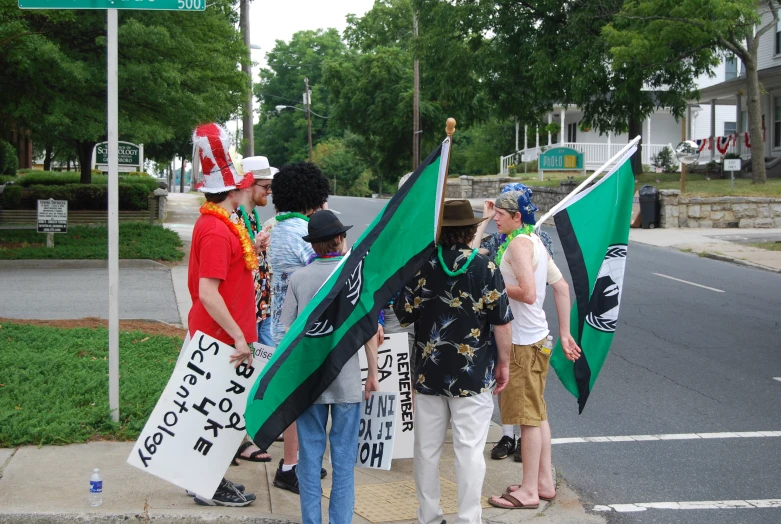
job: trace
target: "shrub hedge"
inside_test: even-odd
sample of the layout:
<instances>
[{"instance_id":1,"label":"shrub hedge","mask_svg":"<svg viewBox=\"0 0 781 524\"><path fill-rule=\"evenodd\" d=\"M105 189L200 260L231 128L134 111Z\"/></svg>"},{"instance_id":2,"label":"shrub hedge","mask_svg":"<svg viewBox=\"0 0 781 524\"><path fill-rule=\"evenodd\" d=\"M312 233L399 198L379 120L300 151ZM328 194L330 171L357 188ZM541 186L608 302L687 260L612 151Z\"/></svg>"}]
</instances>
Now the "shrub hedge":
<instances>
[{"instance_id":1,"label":"shrub hedge","mask_svg":"<svg viewBox=\"0 0 781 524\"><path fill-rule=\"evenodd\" d=\"M36 185L43 185L50 186L70 184L79 184L81 175L77 172L58 172L36 171L20 177L18 183L25 187L30 187ZM147 188L148 191L153 191L158 188L158 183L155 178L147 176L145 177L122 173L119 178L120 184L127 184L138 185ZM104 186L108 184L108 179L107 175L99 174L92 174L92 185Z\"/></svg>"},{"instance_id":2,"label":"shrub hedge","mask_svg":"<svg viewBox=\"0 0 781 524\"><path fill-rule=\"evenodd\" d=\"M107 186L96 184L67 184L63 185L34 185L27 187L16 185L6 187L2 195L3 209L37 209L37 199L68 200L68 209L73 211L80 210L106 210L108 203ZM144 184L119 183L119 210L130 211L147 210L150 190Z\"/></svg>"},{"instance_id":3,"label":"shrub hedge","mask_svg":"<svg viewBox=\"0 0 781 524\"><path fill-rule=\"evenodd\" d=\"M0 175L16 175L19 164L17 151L9 142L0 139Z\"/></svg>"}]
</instances>

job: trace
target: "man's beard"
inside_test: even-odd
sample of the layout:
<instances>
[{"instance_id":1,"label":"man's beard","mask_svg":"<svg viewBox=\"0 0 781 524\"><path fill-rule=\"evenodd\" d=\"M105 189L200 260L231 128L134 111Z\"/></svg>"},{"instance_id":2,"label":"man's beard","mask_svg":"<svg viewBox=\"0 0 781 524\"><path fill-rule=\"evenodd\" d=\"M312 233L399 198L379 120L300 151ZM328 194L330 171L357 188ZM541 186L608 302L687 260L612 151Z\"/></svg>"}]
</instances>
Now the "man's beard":
<instances>
[{"instance_id":1,"label":"man's beard","mask_svg":"<svg viewBox=\"0 0 781 524\"><path fill-rule=\"evenodd\" d=\"M253 197L252 199L255 205L261 207L265 207L267 204L267 196L264 196L259 198L255 198Z\"/></svg>"}]
</instances>

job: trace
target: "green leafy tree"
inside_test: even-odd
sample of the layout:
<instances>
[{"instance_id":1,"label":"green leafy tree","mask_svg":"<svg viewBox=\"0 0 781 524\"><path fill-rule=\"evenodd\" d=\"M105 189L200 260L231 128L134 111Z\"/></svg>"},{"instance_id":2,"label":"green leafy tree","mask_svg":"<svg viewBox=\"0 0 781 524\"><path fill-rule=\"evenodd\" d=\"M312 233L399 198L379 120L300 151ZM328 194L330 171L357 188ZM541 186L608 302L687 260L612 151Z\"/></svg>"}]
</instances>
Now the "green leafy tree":
<instances>
[{"instance_id":1,"label":"green leafy tree","mask_svg":"<svg viewBox=\"0 0 781 524\"><path fill-rule=\"evenodd\" d=\"M171 140L182 129L192 129L200 122L226 120L238 108L249 87L237 64L250 59L235 27L237 20L233 0L217 0L203 12L121 11L119 19L119 132L122 139L149 144ZM43 142L61 140L70 143L78 154L83 183L91 181L90 163L94 145L106 136L106 70L105 11L26 11L18 9L14 0L0 0L0 70L0 112L32 131L34 140Z\"/></svg>"},{"instance_id":2,"label":"green leafy tree","mask_svg":"<svg viewBox=\"0 0 781 524\"><path fill-rule=\"evenodd\" d=\"M278 40L273 50L267 54L268 67L261 70L259 83L254 86L254 92L259 101L261 118L255 129L255 150L260 154L268 157L271 165L281 165L288 162L308 159L307 121L305 112L291 109L275 110L278 105L294 106L303 109L304 78L308 78L312 97L312 112L326 117L330 115L330 91L323 81L323 65L325 61L341 56L345 51L345 45L335 28L315 31L302 31L295 33L289 42ZM312 140L315 145L326 138L340 136L341 130L331 125L331 120L312 115Z\"/></svg>"},{"instance_id":3,"label":"green leafy tree","mask_svg":"<svg viewBox=\"0 0 781 524\"><path fill-rule=\"evenodd\" d=\"M350 143L355 141L353 136L346 139L329 139L317 144L313 152L313 161L320 166L323 172L332 182L332 191L336 194L340 194L352 196L368 196L371 192L361 179L363 174L367 171L368 167L358 153L351 147Z\"/></svg>"},{"instance_id":4,"label":"green leafy tree","mask_svg":"<svg viewBox=\"0 0 781 524\"><path fill-rule=\"evenodd\" d=\"M634 0L625 2L613 23L605 27L603 33L611 48L611 53L619 67L637 67L637 57L641 56L670 68L687 67L698 72L698 65L707 62L713 66L718 56L737 56L745 67L747 90L747 107L750 137L763 137L761 117L761 89L758 72L758 52L760 39L770 31L774 31L779 21L779 1L772 0L680 0L673 3L663 0ZM753 183L761 184L766 182L766 174L764 154L751 154ZM763 21L760 11L770 14ZM761 141L757 138L755 147L762 148Z\"/></svg>"}]
</instances>

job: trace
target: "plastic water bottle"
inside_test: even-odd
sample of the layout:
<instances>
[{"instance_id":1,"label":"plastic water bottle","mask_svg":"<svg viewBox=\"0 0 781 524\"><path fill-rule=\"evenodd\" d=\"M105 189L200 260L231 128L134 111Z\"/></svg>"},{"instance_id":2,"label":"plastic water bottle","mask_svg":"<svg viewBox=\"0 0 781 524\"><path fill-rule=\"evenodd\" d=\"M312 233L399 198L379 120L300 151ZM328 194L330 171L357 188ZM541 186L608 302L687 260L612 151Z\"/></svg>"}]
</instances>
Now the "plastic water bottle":
<instances>
[{"instance_id":1,"label":"plastic water bottle","mask_svg":"<svg viewBox=\"0 0 781 524\"><path fill-rule=\"evenodd\" d=\"M553 347L553 337L550 335L548 335L545 342L543 344L542 349L542 353L549 355L551 354Z\"/></svg>"},{"instance_id":2,"label":"plastic water bottle","mask_svg":"<svg viewBox=\"0 0 781 524\"><path fill-rule=\"evenodd\" d=\"M102 505L102 480L99 469L95 468L91 476L90 481L89 504L93 507L98 507Z\"/></svg>"}]
</instances>

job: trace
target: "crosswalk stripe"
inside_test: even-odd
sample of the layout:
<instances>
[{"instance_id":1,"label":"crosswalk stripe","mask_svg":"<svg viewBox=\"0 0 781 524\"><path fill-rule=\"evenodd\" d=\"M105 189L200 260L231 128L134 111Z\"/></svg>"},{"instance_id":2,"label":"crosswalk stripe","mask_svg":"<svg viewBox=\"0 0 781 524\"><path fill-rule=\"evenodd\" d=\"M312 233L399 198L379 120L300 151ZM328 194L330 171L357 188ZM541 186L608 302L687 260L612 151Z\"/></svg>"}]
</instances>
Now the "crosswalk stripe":
<instances>
[{"instance_id":1,"label":"crosswalk stripe","mask_svg":"<svg viewBox=\"0 0 781 524\"><path fill-rule=\"evenodd\" d=\"M752 432L728 432L706 433L665 434L647 435L606 436L584 437L576 437L556 438L552 439L552 444L557 445L581 443L633 442L659 441L682 440L711 439L732 438L744 438L781 437L781 431L754 431Z\"/></svg>"},{"instance_id":2,"label":"crosswalk stripe","mask_svg":"<svg viewBox=\"0 0 781 524\"><path fill-rule=\"evenodd\" d=\"M691 501L669 502L658 502L623 504L597 505L593 506L592 510L600 512L616 512L623 513L647 511L649 509L684 510L719 509L744 509L781 508L781 499L763 499L759 500L733 500L711 501Z\"/></svg>"}]
</instances>

